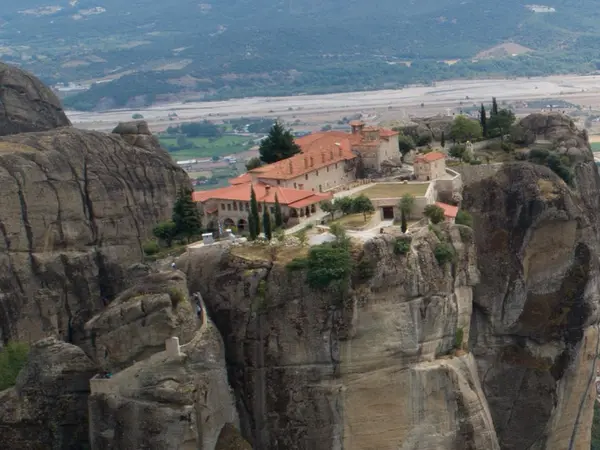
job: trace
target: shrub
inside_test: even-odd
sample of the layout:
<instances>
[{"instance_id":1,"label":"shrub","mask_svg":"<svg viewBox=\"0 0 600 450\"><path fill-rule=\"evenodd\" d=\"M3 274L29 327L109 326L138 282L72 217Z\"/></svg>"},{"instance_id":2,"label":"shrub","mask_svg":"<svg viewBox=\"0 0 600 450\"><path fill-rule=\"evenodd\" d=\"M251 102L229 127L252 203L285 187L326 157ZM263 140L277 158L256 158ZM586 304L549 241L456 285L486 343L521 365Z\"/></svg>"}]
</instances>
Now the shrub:
<instances>
[{"instance_id":1,"label":"shrub","mask_svg":"<svg viewBox=\"0 0 600 450\"><path fill-rule=\"evenodd\" d=\"M470 160L469 163L471 165L481 165L482 163L482 161L478 159L472 159L474 160Z\"/></svg>"},{"instance_id":2,"label":"shrub","mask_svg":"<svg viewBox=\"0 0 600 450\"><path fill-rule=\"evenodd\" d=\"M455 254L454 248L449 244L445 242L440 242L442 243L437 244L434 250L434 255L439 265L443 265L454 260Z\"/></svg>"},{"instance_id":3,"label":"shrub","mask_svg":"<svg viewBox=\"0 0 600 450\"><path fill-rule=\"evenodd\" d=\"M431 143L433 139L432 140L432 135L428 133L423 133L417 137L416 144L418 146L425 146Z\"/></svg>"},{"instance_id":4,"label":"shrub","mask_svg":"<svg viewBox=\"0 0 600 450\"><path fill-rule=\"evenodd\" d=\"M308 266L308 262L306 258L295 258L286 265L286 269L290 271L297 271L306 269Z\"/></svg>"},{"instance_id":5,"label":"shrub","mask_svg":"<svg viewBox=\"0 0 600 450\"><path fill-rule=\"evenodd\" d=\"M431 204L426 206L424 210L424 214L433 224L437 224L443 221L445 217L444 210L440 207L434 204Z\"/></svg>"},{"instance_id":6,"label":"shrub","mask_svg":"<svg viewBox=\"0 0 600 450\"><path fill-rule=\"evenodd\" d=\"M26 343L18 342L11 342L0 351L0 391L14 386L17 377L20 371L24 366L27 360L29 352L29 347Z\"/></svg>"},{"instance_id":7,"label":"shrub","mask_svg":"<svg viewBox=\"0 0 600 450\"><path fill-rule=\"evenodd\" d=\"M394 253L398 255L403 255L407 254L410 250L411 244L411 240L406 238L399 237L395 239L394 246Z\"/></svg>"},{"instance_id":8,"label":"shrub","mask_svg":"<svg viewBox=\"0 0 600 450\"><path fill-rule=\"evenodd\" d=\"M455 222L456 224L470 226L468 227L472 227L472 217L468 212L463 210L459 210L456 217Z\"/></svg>"},{"instance_id":9,"label":"shrub","mask_svg":"<svg viewBox=\"0 0 600 450\"><path fill-rule=\"evenodd\" d=\"M355 274L356 278L360 281L365 281L373 277L375 270L375 264L370 260L366 258L362 258L358 263L355 268Z\"/></svg>"},{"instance_id":10,"label":"shrub","mask_svg":"<svg viewBox=\"0 0 600 450\"><path fill-rule=\"evenodd\" d=\"M157 238L164 241L168 247L172 246L173 239L175 238L177 230L176 224L170 220L169 221L165 221L158 224L153 228L153 235Z\"/></svg>"},{"instance_id":11,"label":"shrub","mask_svg":"<svg viewBox=\"0 0 600 450\"><path fill-rule=\"evenodd\" d=\"M184 293L179 289L173 287L169 289L168 293L170 297L172 308L176 308L178 305L186 300L186 297Z\"/></svg>"},{"instance_id":12,"label":"shrub","mask_svg":"<svg viewBox=\"0 0 600 450\"><path fill-rule=\"evenodd\" d=\"M454 345L455 349L462 349L463 347L464 331L462 327L458 327L456 331L455 337L455 341Z\"/></svg>"},{"instance_id":13,"label":"shrub","mask_svg":"<svg viewBox=\"0 0 600 450\"><path fill-rule=\"evenodd\" d=\"M149 256L157 254L160 250L160 248L157 242L155 241L149 241L145 243L142 246L143 251L146 256Z\"/></svg>"},{"instance_id":14,"label":"shrub","mask_svg":"<svg viewBox=\"0 0 600 450\"><path fill-rule=\"evenodd\" d=\"M348 247L333 242L315 246L310 249L307 261L308 270L307 275L308 284L313 288L324 288L334 281L341 281L347 279L351 273L352 269L352 259Z\"/></svg>"}]
</instances>

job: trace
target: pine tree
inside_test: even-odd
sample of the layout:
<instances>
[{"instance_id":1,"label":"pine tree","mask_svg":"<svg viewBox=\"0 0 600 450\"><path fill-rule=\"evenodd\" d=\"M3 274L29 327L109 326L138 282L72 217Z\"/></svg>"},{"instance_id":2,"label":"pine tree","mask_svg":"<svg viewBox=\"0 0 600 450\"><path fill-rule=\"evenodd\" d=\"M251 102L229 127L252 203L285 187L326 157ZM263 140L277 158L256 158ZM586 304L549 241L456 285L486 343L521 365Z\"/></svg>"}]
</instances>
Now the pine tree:
<instances>
[{"instance_id":1,"label":"pine tree","mask_svg":"<svg viewBox=\"0 0 600 450\"><path fill-rule=\"evenodd\" d=\"M442 131L441 136L440 144L442 148L445 148L445 135L444 131Z\"/></svg>"},{"instance_id":2,"label":"pine tree","mask_svg":"<svg viewBox=\"0 0 600 450\"><path fill-rule=\"evenodd\" d=\"M188 188L184 188L179 192L175 203L173 207L172 220L175 224L176 234L185 236L189 242L192 236L196 236L200 234L202 230L201 218L196 204L192 198L192 189Z\"/></svg>"},{"instance_id":3,"label":"pine tree","mask_svg":"<svg viewBox=\"0 0 600 450\"><path fill-rule=\"evenodd\" d=\"M494 116L498 114L498 108L497 101L495 97L493 97L492 102L492 107L491 116Z\"/></svg>"},{"instance_id":4,"label":"pine tree","mask_svg":"<svg viewBox=\"0 0 600 450\"><path fill-rule=\"evenodd\" d=\"M267 164L273 163L290 157L300 152L300 147L295 143L293 134L290 130L286 130L280 122L276 122L271 129L268 135L261 143L259 148L260 160Z\"/></svg>"},{"instance_id":5,"label":"pine tree","mask_svg":"<svg viewBox=\"0 0 600 450\"><path fill-rule=\"evenodd\" d=\"M480 122L482 129L482 133L484 137L487 137L487 120L486 111L484 106L482 102L480 112Z\"/></svg>"},{"instance_id":6,"label":"pine tree","mask_svg":"<svg viewBox=\"0 0 600 450\"><path fill-rule=\"evenodd\" d=\"M406 216L404 210L401 210L401 231L404 233L406 233L407 229L407 221Z\"/></svg>"},{"instance_id":7,"label":"pine tree","mask_svg":"<svg viewBox=\"0 0 600 450\"><path fill-rule=\"evenodd\" d=\"M263 229L266 239L270 241L272 238L272 229L271 218L266 203L263 203Z\"/></svg>"},{"instance_id":8,"label":"pine tree","mask_svg":"<svg viewBox=\"0 0 600 450\"><path fill-rule=\"evenodd\" d=\"M278 197L276 193L275 198L275 211L274 215L275 223L275 229L279 229L283 227L283 218L281 206L278 200Z\"/></svg>"},{"instance_id":9,"label":"pine tree","mask_svg":"<svg viewBox=\"0 0 600 450\"><path fill-rule=\"evenodd\" d=\"M260 232L260 221L258 209L258 205L255 192L252 185L251 188L251 192L250 211L251 221L249 221L249 227L251 227L250 234L251 239L256 239L256 238Z\"/></svg>"}]
</instances>

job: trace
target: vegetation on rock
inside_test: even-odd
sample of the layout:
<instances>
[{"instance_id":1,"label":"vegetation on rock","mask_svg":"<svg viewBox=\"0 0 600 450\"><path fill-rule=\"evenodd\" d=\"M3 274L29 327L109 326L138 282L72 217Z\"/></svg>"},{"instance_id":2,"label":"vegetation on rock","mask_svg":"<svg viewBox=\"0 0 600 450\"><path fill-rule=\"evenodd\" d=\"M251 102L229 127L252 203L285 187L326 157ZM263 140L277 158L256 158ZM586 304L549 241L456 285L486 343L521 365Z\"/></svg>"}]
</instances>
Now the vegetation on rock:
<instances>
[{"instance_id":1,"label":"vegetation on rock","mask_svg":"<svg viewBox=\"0 0 600 450\"><path fill-rule=\"evenodd\" d=\"M411 243L411 239L409 238L403 237L399 237L395 239L394 244L394 253L398 255L403 255L409 252L410 251Z\"/></svg>"},{"instance_id":2,"label":"vegetation on rock","mask_svg":"<svg viewBox=\"0 0 600 450\"><path fill-rule=\"evenodd\" d=\"M0 391L8 388L14 386L17 377L27 360L29 351L29 347L26 343L20 342L9 342L0 352Z\"/></svg>"},{"instance_id":3,"label":"vegetation on rock","mask_svg":"<svg viewBox=\"0 0 600 450\"><path fill-rule=\"evenodd\" d=\"M196 204L192 198L192 190L189 188L184 188L179 192L173 208L172 221L175 225L175 231L176 235L185 236L189 242L193 236L198 236L202 230L201 218Z\"/></svg>"},{"instance_id":4,"label":"vegetation on rock","mask_svg":"<svg viewBox=\"0 0 600 450\"><path fill-rule=\"evenodd\" d=\"M456 224L461 225L465 225L471 227L472 225L472 217L468 212L463 210L459 210L456 217L455 222Z\"/></svg>"},{"instance_id":5,"label":"vegetation on rock","mask_svg":"<svg viewBox=\"0 0 600 450\"><path fill-rule=\"evenodd\" d=\"M446 242L441 242L436 245L434 251L434 255L437 261L441 266L449 262L453 261L456 255L455 251L451 244Z\"/></svg>"},{"instance_id":6,"label":"vegetation on rock","mask_svg":"<svg viewBox=\"0 0 600 450\"><path fill-rule=\"evenodd\" d=\"M434 204L431 204L426 206L423 213L425 217L427 217L433 225L443 222L445 217L444 214L444 210L440 207Z\"/></svg>"}]
</instances>

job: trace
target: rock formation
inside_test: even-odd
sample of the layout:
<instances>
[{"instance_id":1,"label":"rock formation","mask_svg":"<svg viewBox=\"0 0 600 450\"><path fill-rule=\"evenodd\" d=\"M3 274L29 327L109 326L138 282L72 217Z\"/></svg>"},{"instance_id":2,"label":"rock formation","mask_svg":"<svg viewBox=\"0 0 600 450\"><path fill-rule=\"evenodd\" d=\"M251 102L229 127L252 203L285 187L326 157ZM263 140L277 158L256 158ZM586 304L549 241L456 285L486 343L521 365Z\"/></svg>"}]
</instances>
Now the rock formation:
<instances>
[{"instance_id":1,"label":"rock formation","mask_svg":"<svg viewBox=\"0 0 600 450\"><path fill-rule=\"evenodd\" d=\"M228 384L223 343L220 334L205 314L198 317L187 295L185 277L181 272L171 271L150 275L140 280L137 285L121 294L107 310L91 320L86 327L89 331L99 333L92 344L100 363L111 370L123 368L110 378L95 378L92 382L92 393L89 399L91 445L94 450L157 449L166 450L191 449L214 450L223 428L227 425L228 439L234 439L238 418L232 393ZM177 336L183 345L175 344L165 350L165 339Z\"/></svg>"},{"instance_id":2,"label":"rock formation","mask_svg":"<svg viewBox=\"0 0 600 450\"><path fill-rule=\"evenodd\" d=\"M89 380L97 371L96 367L80 348L50 337L35 344L30 351L28 363L20 373L15 387L0 392L0 441L4 449L35 450L79 450L88 446L88 413L87 402L89 391Z\"/></svg>"},{"instance_id":3,"label":"rock formation","mask_svg":"<svg viewBox=\"0 0 600 450\"><path fill-rule=\"evenodd\" d=\"M0 342L12 339L32 341L55 334L66 340L77 342L82 338L82 325L122 288L124 268L141 260L141 243L150 236L152 227L159 221L169 217L177 189L189 182L187 175L173 163L169 156L147 132L147 125L136 123L134 127L123 125L126 136L78 130L69 126L36 133L14 134L0 138L0 184L3 193L0 202ZM0 134L47 129L69 124L61 111L55 112L55 120L49 120L51 105L58 105L52 93L27 73L1 65L0 92L8 95L14 91L24 90L20 106L9 102L11 125L5 125L0 115ZM30 126L21 125L21 119L30 121ZM132 130L142 133L137 139Z\"/></svg>"},{"instance_id":4,"label":"rock formation","mask_svg":"<svg viewBox=\"0 0 600 450\"><path fill-rule=\"evenodd\" d=\"M34 76L18 68L0 62L0 121L0 136L29 132L44 131L60 127L69 126L70 122L64 113L60 101L52 91L45 86Z\"/></svg>"},{"instance_id":5,"label":"rock formation","mask_svg":"<svg viewBox=\"0 0 600 450\"><path fill-rule=\"evenodd\" d=\"M589 436L595 392L593 384L600 345L598 330L598 309L600 270L598 255L600 249L599 218L600 179L589 148L580 141L580 133L573 128L570 119L559 114L541 115L527 117L520 124L529 135L551 140L556 144L567 141L576 146L573 186L568 186L547 167L525 163L507 164L496 175L466 187L463 205L473 213L481 282L475 289L470 346L477 361L483 390L490 407L502 449L590 449Z\"/></svg>"},{"instance_id":6,"label":"rock formation","mask_svg":"<svg viewBox=\"0 0 600 450\"><path fill-rule=\"evenodd\" d=\"M357 258L374 274L367 280L356 280L348 294L342 297L336 290L315 291L307 286L302 274L289 272L281 261L242 260L222 244L199 250L177 263L189 273L190 288L201 292L226 342L231 381L236 392L242 429L255 448L274 449L395 449L400 448L499 449L489 412L481 390L473 357L459 348L468 339L473 286L478 280L472 236L466 227L451 227L437 236L426 229L414 237L411 251L406 256L394 253L394 237L384 236L372 239ZM439 265L433 253L441 239L453 245L458 255L456 264Z\"/></svg>"}]
</instances>

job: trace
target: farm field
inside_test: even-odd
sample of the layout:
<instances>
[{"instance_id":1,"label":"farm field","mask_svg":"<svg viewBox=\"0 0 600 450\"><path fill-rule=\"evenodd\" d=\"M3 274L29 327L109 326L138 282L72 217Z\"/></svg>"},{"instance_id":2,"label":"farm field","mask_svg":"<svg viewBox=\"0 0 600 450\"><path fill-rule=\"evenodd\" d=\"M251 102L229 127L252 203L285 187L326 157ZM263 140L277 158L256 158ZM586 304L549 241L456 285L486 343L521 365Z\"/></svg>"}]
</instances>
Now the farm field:
<instances>
[{"instance_id":1,"label":"farm field","mask_svg":"<svg viewBox=\"0 0 600 450\"><path fill-rule=\"evenodd\" d=\"M221 157L247 151L250 147L250 139L246 136L235 136L228 135L215 139L201 137L193 138L185 138L190 144L189 148L178 150L171 150L171 148L177 146L177 137L167 137L159 136L160 144L167 149L174 160L178 161L183 160L201 158L210 158L214 156Z\"/></svg>"}]
</instances>

